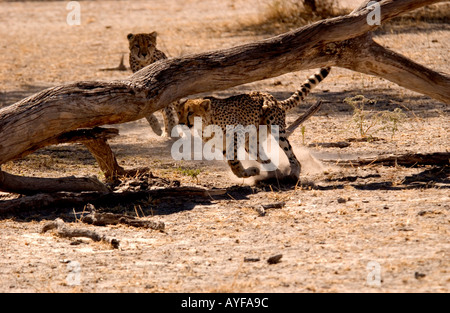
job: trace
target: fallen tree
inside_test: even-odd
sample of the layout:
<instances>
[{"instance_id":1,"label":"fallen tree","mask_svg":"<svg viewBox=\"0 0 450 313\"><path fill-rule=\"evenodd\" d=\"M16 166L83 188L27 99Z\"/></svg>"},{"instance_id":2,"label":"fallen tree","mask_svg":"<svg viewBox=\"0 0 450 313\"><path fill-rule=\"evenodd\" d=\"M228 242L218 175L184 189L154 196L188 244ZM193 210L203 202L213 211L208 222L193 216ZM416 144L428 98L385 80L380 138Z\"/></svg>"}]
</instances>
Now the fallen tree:
<instances>
[{"instance_id":1,"label":"fallen tree","mask_svg":"<svg viewBox=\"0 0 450 313\"><path fill-rule=\"evenodd\" d=\"M140 119L181 98L199 93L222 90L238 85L281 75L290 72L327 66L336 66L385 78L404 87L429 96L437 100L450 104L450 77L446 74L436 72L378 44L373 40L369 32L378 27L367 22L373 8L367 8L367 0L351 13L345 16L325 20L267 39L231 48L159 61L121 81L83 81L59 86L47 89L0 110L0 164L19 158L48 145L52 144L67 133L83 128L90 128L102 125L122 123ZM379 0L381 23L408 11L444 0ZM123 172L123 168L117 167L114 158L104 162L113 171ZM8 178L0 180L0 190L15 191L8 183ZM62 183L49 188L65 190ZM20 193L24 192L22 183ZM106 139L101 144L105 147ZM110 153L105 158L112 157Z\"/></svg>"},{"instance_id":2,"label":"fallen tree","mask_svg":"<svg viewBox=\"0 0 450 313\"><path fill-rule=\"evenodd\" d=\"M41 193L16 199L5 201L0 201L0 216L4 216L18 214L22 212L31 212L35 210L39 210L48 209L54 207L64 208L83 207L87 202L95 205L112 206L123 204L124 205L138 201L148 200L150 196L152 199L171 198L187 198L191 197L198 198L210 199L214 196L221 196L227 193L227 189L208 189L193 187L167 187L165 188L148 190L130 191L126 190L118 192L99 192L95 191L85 192L63 192Z\"/></svg>"},{"instance_id":3,"label":"fallen tree","mask_svg":"<svg viewBox=\"0 0 450 313\"><path fill-rule=\"evenodd\" d=\"M341 166L365 166L375 164L381 164L385 166L397 166L397 165L410 167L417 166L429 165L438 166L450 166L450 152L437 152L435 153L428 153L424 154L420 153L412 153L402 154L396 155L396 154L384 156L380 156L369 158L359 158L355 160L332 160L328 159L323 161L338 164Z\"/></svg>"}]
</instances>

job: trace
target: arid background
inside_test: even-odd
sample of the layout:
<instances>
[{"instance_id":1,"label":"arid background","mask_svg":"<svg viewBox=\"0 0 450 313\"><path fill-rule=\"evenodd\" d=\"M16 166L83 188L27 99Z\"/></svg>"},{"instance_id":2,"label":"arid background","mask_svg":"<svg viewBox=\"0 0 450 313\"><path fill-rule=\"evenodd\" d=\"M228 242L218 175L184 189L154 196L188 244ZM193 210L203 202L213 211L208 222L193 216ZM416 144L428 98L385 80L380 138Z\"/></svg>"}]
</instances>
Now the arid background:
<instances>
[{"instance_id":1,"label":"arid background","mask_svg":"<svg viewBox=\"0 0 450 313\"><path fill-rule=\"evenodd\" d=\"M143 201L96 209L136 215L165 223L165 232L120 225L97 227L77 222L74 214L84 208L54 208L41 212L36 207L14 217L0 218L0 292L450 292L450 227L449 166L384 166L376 163L365 166L353 165L351 160L392 154L449 152L450 112L448 105L400 87L388 81L335 67L330 75L288 118L288 124L318 99L325 101L322 109L289 138L303 167L301 176L311 184L288 186L277 183L258 183L233 177L224 161L174 161L170 153L171 141L155 136L145 120L119 125L120 135L109 142L120 163L124 168L149 167L155 176L180 181L181 185L228 188L227 195L208 199L185 197ZM118 65L123 53L128 67L127 33L158 31L158 47L171 57L234 46L274 35L294 27L298 21L280 17L276 10L285 10L274 0L203 1L195 0L149 1L81 1L81 26L69 26L66 22L68 1L0 2L0 107L7 106L47 87L80 80L111 80L128 77L132 71L100 71ZM449 73L450 12L448 3L384 26L375 33L376 41L434 70ZM66 144L43 149L22 159L2 165L2 170L13 174L46 177L95 175L104 178L94 159L82 145ZM272 93L279 99L288 98L312 71L303 71L241 86L213 94L223 96L258 90ZM66 239L40 232L45 222L62 217L71 227L92 229L120 240L119 250L87 239ZM375 123L365 135L360 133L354 108L343 100L358 95L374 101L366 103L364 123ZM282 208L269 209L263 217L255 210L260 204L286 203ZM343 11L358 6L359 0L340 1ZM323 143L349 142L348 148L332 148ZM371 264L379 265L381 284L372 284L376 269ZM266 260L276 254L283 254L279 264L268 264ZM16 195L0 192L0 200L14 199ZM394 109L401 109L401 114L393 115ZM349 140L364 137L370 140Z\"/></svg>"}]
</instances>

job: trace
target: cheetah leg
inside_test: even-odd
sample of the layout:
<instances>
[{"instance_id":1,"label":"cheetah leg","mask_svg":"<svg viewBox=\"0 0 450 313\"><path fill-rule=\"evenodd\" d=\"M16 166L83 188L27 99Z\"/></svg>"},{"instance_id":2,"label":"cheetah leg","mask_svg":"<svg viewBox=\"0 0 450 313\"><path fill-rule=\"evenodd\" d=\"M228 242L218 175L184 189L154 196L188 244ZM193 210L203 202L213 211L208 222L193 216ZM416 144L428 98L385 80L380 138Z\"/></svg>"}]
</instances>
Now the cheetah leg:
<instances>
[{"instance_id":1,"label":"cheetah leg","mask_svg":"<svg viewBox=\"0 0 450 313\"><path fill-rule=\"evenodd\" d=\"M271 158L269 157L261 146L259 146L256 161L263 165L263 169L266 171L270 172L276 176L274 177L281 177L282 173L278 167L273 163ZM248 148L249 150L249 146L247 141L246 146L247 153L249 153ZM259 139L259 133L258 131L258 141Z\"/></svg>"},{"instance_id":2,"label":"cheetah leg","mask_svg":"<svg viewBox=\"0 0 450 313\"><path fill-rule=\"evenodd\" d=\"M173 103L162 109L162 113L164 121L164 130L161 136L164 137L171 137L171 133L173 128L177 125L177 123L175 115L175 109Z\"/></svg>"},{"instance_id":3,"label":"cheetah leg","mask_svg":"<svg viewBox=\"0 0 450 313\"><path fill-rule=\"evenodd\" d=\"M263 149L259 149L259 152L258 149L258 145L250 147L250 144L248 138L246 140L246 144L245 149L248 155L249 154L250 156L250 149L251 147L251 151L255 153L256 151L256 161L260 163L261 164L268 164L272 163L271 159L268 157ZM256 137L259 138L259 137L260 136Z\"/></svg>"},{"instance_id":4,"label":"cheetah leg","mask_svg":"<svg viewBox=\"0 0 450 313\"><path fill-rule=\"evenodd\" d=\"M158 120L154 114L149 114L151 115L146 116L146 118L152 129L158 136L160 136L162 135L162 131L161 126Z\"/></svg>"},{"instance_id":5,"label":"cheetah leg","mask_svg":"<svg viewBox=\"0 0 450 313\"><path fill-rule=\"evenodd\" d=\"M287 138L285 130L280 130L279 139L279 145L286 155L289 161L290 165L290 172L289 176L298 180L300 176L301 166L300 162L299 162L294 153L292 147L289 142Z\"/></svg>"},{"instance_id":6,"label":"cheetah leg","mask_svg":"<svg viewBox=\"0 0 450 313\"><path fill-rule=\"evenodd\" d=\"M250 167L246 169L242 165L241 161L237 160L227 160L227 162L230 168L235 175L239 178L246 178L259 175L261 170L257 167ZM226 154L225 151L224 154Z\"/></svg>"},{"instance_id":7,"label":"cheetah leg","mask_svg":"<svg viewBox=\"0 0 450 313\"><path fill-rule=\"evenodd\" d=\"M246 169L243 167L242 163L238 158L238 154L237 149L238 151L239 144L244 143L243 133L236 132L236 138L234 138L234 144L233 151L230 146L229 149L225 149L223 152L225 157L232 155L232 159L227 159L227 162L232 171L237 177L242 178L246 178L258 175L260 174L260 169L257 167L250 167Z\"/></svg>"},{"instance_id":8,"label":"cheetah leg","mask_svg":"<svg viewBox=\"0 0 450 313\"><path fill-rule=\"evenodd\" d=\"M282 176L282 172L280 171L278 167L277 166L274 170L275 165L273 165L272 161L269 156L268 157L263 149L260 149L257 155L256 161L261 164L263 165L263 169L265 165L269 166L267 170L269 172L273 172L276 177L280 177ZM249 153L249 150L247 145L246 148L247 153ZM261 168L258 173L257 175L261 172Z\"/></svg>"}]
</instances>

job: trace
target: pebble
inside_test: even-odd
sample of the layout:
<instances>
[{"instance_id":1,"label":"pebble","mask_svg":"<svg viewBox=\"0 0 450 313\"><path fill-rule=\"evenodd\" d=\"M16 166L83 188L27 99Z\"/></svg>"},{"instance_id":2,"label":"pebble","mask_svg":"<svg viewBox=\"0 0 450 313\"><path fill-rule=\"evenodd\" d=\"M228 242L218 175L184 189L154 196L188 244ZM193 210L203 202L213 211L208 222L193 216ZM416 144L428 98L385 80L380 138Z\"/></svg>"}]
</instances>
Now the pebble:
<instances>
[{"instance_id":1,"label":"pebble","mask_svg":"<svg viewBox=\"0 0 450 313\"><path fill-rule=\"evenodd\" d=\"M275 255L268 258L267 261L270 264L276 264L280 262L282 257L282 254L277 254L279 255Z\"/></svg>"}]
</instances>

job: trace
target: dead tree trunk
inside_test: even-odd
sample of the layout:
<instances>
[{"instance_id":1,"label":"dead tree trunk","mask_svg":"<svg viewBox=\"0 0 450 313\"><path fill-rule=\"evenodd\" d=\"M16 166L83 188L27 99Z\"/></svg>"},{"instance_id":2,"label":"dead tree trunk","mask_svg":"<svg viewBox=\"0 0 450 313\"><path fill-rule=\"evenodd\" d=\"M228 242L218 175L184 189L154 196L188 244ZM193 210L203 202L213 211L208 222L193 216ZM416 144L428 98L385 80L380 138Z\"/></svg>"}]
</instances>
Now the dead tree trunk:
<instances>
[{"instance_id":1,"label":"dead tree trunk","mask_svg":"<svg viewBox=\"0 0 450 313\"><path fill-rule=\"evenodd\" d=\"M450 103L450 77L446 74L435 72L375 43L367 33L375 29L378 25L369 25L367 18L372 9L365 7L369 1L364 1L360 7L348 15L321 21L275 37L231 48L178 58L159 61L136 73L125 80L108 82L85 81L50 88L0 110L0 165L8 161L22 157L51 143L64 133L81 128L89 128L101 125L122 123L139 119L183 97L200 93L226 89L238 85L281 75L290 72L327 66L339 66L385 78L407 88L427 95L445 103ZM401 14L423 6L444 1L442 0L380 0L380 21L384 22Z\"/></svg>"}]
</instances>

